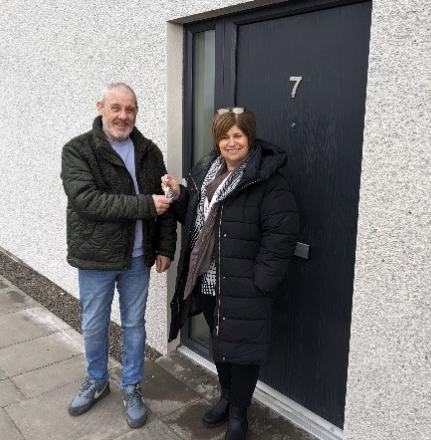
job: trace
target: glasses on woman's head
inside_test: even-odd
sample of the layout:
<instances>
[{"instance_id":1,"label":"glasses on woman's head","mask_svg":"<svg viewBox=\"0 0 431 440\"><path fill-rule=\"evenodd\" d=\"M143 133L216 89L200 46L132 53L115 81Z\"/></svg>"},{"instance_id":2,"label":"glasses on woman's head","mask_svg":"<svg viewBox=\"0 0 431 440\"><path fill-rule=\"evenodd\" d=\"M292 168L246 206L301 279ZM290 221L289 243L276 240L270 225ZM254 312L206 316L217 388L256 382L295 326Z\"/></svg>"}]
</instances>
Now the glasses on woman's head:
<instances>
[{"instance_id":1,"label":"glasses on woman's head","mask_svg":"<svg viewBox=\"0 0 431 440\"><path fill-rule=\"evenodd\" d=\"M220 115L231 112L238 115L244 113L245 109L246 108L240 107L235 107L231 108L222 108L218 110L217 109L217 114Z\"/></svg>"}]
</instances>

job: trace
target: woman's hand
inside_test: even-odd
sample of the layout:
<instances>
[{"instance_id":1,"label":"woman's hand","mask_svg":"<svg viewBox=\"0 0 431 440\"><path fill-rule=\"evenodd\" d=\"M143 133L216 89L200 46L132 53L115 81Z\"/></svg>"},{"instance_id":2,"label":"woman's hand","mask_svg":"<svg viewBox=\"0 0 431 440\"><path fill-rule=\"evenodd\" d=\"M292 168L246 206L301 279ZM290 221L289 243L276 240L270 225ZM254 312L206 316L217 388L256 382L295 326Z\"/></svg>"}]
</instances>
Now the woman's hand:
<instances>
[{"instance_id":1,"label":"woman's hand","mask_svg":"<svg viewBox=\"0 0 431 440\"><path fill-rule=\"evenodd\" d=\"M179 198L180 192L180 187L179 185L173 176L169 174L165 174L161 179L161 183L162 189L165 188L170 188L171 191L173 195L173 199L175 200Z\"/></svg>"}]
</instances>

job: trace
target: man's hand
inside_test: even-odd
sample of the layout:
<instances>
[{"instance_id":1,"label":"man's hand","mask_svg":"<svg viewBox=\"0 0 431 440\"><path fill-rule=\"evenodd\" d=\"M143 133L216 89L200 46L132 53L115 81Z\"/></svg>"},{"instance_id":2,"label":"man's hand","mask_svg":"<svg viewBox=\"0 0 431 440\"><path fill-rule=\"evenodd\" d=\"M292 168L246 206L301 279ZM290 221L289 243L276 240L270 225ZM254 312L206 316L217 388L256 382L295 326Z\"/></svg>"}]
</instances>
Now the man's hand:
<instances>
[{"instance_id":1,"label":"man's hand","mask_svg":"<svg viewBox=\"0 0 431 440\"><path fill-rule=\"evenodd\" d=\"M152 195L153 200L156 208L157 215L160 215L164 213L168 210L169 206L172 202L172 199L168 198L167 198L163 195Z\"/></svg>"},{"instance_id":2,"label":"man's hand","mask_svg":"<svg viewBox=\"0 0 431 440\"><path fill-rule=\"evenodd\" d=\"M168 257L161 255L157 255L156 258L156 270L158 273L162 273L167 270L170 266L171 262L171 259Z\"/></svg>"}]
</instances>

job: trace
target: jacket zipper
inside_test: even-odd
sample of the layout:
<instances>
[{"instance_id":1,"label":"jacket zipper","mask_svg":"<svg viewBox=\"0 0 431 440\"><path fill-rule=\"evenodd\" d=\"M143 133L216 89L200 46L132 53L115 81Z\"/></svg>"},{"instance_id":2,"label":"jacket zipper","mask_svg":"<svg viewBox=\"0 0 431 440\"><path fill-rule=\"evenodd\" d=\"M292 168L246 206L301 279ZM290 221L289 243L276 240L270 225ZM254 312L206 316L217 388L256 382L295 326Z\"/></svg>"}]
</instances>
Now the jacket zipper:
<instances>
[{"instance_id":1,"label":"jacket zipper","mask_svg":"<svg viewBox=\"0 0 431 440\"><path fill-rule=\"evenodd\" d=\"M201 196L201 192L198 187L194 179L193 180L193 176L189 173L189 176L193 183L197 192L197 195L196 210L199 205L199 201ZM201 229L199 232L199 236L200 235L202 228Z\"/></svg>"},{"instance_id":2,"label":"jacket zipper","mask_svg":"<svg viewBox=\"0 0 431 440\"><path fill-rule=\"evenodd\" d=\"M236 195L238 193L244 189L261 181L262 180L264 179L260 178L258 179L248 183L240 188L236 191L231 194L230 196Z\"/></svg>"},{"instance_id":3,"label":"jacket zipper","mask_svg":"<svg viewBox=\"0 0 431 440\"><path fill-rule=\"evenodd\" d=\"M219 266L219 282L218 289L219 287L218 298L218 305L217 322L216 333L217 337L219 335L220 321L221 298L221 243L221 233L222 217L224 205L224 201L221 206L220 214L219 229L219 235L218 246L219 248L218 252Z\"/></svg>"},{"instance_id":4,"label":"jacket zipper","mask_svg":"<svg viewBox=\"0 0 431 440\"><path fill-rule=\"evenodd\" d=\"M182 289L182 293L184 293L184 281L187 280L187 276L184 276L183 271L182 269L181 272L181 280L178 284L178 290ZM189 171L188 176L191 180L193 183L198 194L198 198L200 196L200 192L197 185L190 172ZM189 248L190 244L190 231L189 234L187 241L186 248L186 252ZM187 191L187 189L186 185L182 185L186 188Z\"/></svg>"},{"instance_id":5,"label":"jacket zipper","mask_svg":"<svg viewBox=\"0 0 431 440\"><path fill-rule=\"evenodd\" d=\"M218 294L218 308L217 317L216 336L219 336L220 320L221 298L221 233L222 217L224 205L224 200L220 209L219 232L218 248L219 247L218 253L219 257L218 256L219 261L218 268L219 266L219 271L218 277L219 275ZM263 179L261 178L257 179L257 180L250 182L239 189L235 192L230 195L231 197L246 188L252 185L257 183Z\"/></svg>"},{"instance_id":6,"label":"jacket zipper","mask_svg":"<svg viewBox=\"0 0 431 440\"><path fill-rule=\"evenodd\" d=\"M189 177L190 177L198 193L200 193L200 192L196 183L192 175L189 173Z\"/></svg>"}]
</instances>

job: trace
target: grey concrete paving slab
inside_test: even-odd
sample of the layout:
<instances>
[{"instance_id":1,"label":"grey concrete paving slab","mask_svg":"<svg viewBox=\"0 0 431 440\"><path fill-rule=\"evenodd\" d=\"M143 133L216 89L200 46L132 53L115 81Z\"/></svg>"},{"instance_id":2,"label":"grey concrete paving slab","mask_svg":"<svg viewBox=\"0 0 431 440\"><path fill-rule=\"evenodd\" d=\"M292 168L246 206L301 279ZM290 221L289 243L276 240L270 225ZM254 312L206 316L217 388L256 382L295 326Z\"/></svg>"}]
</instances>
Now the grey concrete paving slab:
<instances>
[{"instance_id":1,"label":"grey concrete paving slab","mask_svg":"<svg viewBox=\"0 0 431 440\"><path fill-rule=\"evenodd\" d=\"M115 440L184 440L166 425L159 420L155 420L155 421L148 423L143 427L132 431L120 437Z\"/></svg>"},{"instance_id":2,"label":"grey concrete paving slab","mask_svg":"<svg viewBox=\"0 0 431 440\"><path fill-rule=\"evenodd\" d=\"M75 330L73 329L68 329L70 330L63 331L61 334L65 339L68 345L75 350L79 351L80 353L84 353L85 349L84 343L82 335ZM116 364L120 365L118 362Z\"/></svg>"},{"instance_id":3,"label":"grey concrete paving slab","mask_svg":"<svg viewBox=\"0 0 431 440\"><path fill-rule=\"evenodd\" d=\"M25 440L24 436L21 433L4 409L0 409L0 438L6 440Z\"/></svg>"},{"instance_id":4,"label":"grey concrete paving slab","mask_svg":"<svg viewBox=\"0 0 431 440\"><path fill-rule=\"evenodd\" d=\"M6 372L0 368L0 380L6 378L7 376Z\"/></svg>"},{"instance_id":5,"label":"grey concrete paving slab","mask_svg":"<svg viewBox=\"0 0 431 440\"><path fill-rule=\"evenodd\" d=\"M209 371L201 366L194 363L177 352L173 352L168 356L164 356L158 359L156 363L177 379L184 383L202 396L211 401L215 401L219 399L220 393L220 389L217 377Z\"/></svg>"},{"instance_id":6,"label":"grey concrete paving slab","mask_svg":"<svg viewBox=\"0 0 431 440\"><path fill-rule=\"evenodd\" d=\"M86 363L84 355L73 357L20 375L14 376L12 380L23 394L28 397L32 397L65 385L70 383L77 382L77 389L85 376Z\"/></svg>"},{"instance_id":7,"label":"grey concrete paving slab","mask_svg":"<svg viewBox=\"0 0 431 440\"><path fill-rule=\"evenodd\" d=\"M63 333L56 333L51 335L28 341L0 349L0 366L6 373L10 377L27 372L58 362L62 361L82 353L83 352L66 343L66 335Z\"/></svg>"},{"instance_id":8,"label":"grey concrete paving slab","mask_svg":"<svg viewBox=\"0 0 431 440\"><path fill-rule=\"evenodd\" d=\"M226 428L226 424L214 429L208 429L203 426L201 420L202 415L211 408L212 405L204 399L200 399L200 400L182 408L162 418L161 420L168 425L171 429L185 440L224 440Z\"/></svg>"},{"instance_id":9,"label":"grey concrete paving slab","mask_svg":"<svg viewBox=\"0 0 431 440\"><path fill-rule=\"evenodd\" d=\"M212 406L204 399L203 399L162 418L163 422L179 435L186 440L192 440L196 439L205 440L224 440L227 427L227 423L215 429L210 429L204 428L201 422L201 416ZM264 439L273 440L301 440L312 439L312 437L302 436L303 433L295 429L290 423L273 413L268 408L267 420L265 421L256 418L256 410L249 412L249 427L248 440L260 440Z\"/></svg>"},{"instance_id":10,"label":"grey concrete paving slab","mask_svg":"<svg viewBox=\"0 0 431 440\"><path fill-rule=\"evenodd\" d=\"M3 298L3 294L10 290L13 291L20 293L20 295L23 299L27 296L29 301L31 298L23 292L19 288L5 280L0 278L0 301L2 301L2 299L5 299L9 296L7 295L6 294Z\"/></svg>"},{"instance_id":11,"label":"grey concrete paving slab","mask_svg":"<svg viewBox=\"0 0 431 440\"><path fill-rule=\"evenodd\" d=\"M111 393L95 405L86 414L76 417L68 415L67 408L71 399L77 390L76 384L71 384L7 407L6 411L10 417L27 440L109 440L114 439L131 431L124 418L124 412L119 389L115 385L111 387Z\"/></svg>"},{"instance_id":12,"label":"grey concrete paving slab","mask_svg":"<svg viewBox=\"0 0 431 440\"><path fill-rule=\"evenodd\" d=\"M290 422L272 410L253 399L252 404L248 412L249 424L249 439L294 440L311 440L316 438L309 435L296 427ZM214 403L219 397L219 386L216 376L202 367L194 363L189 359L177 352L173 352L169 356L158 359L157 364L181 381L193 388L198 393L204 397L209 401ZM195 414L199 421L204 411L200 414ZM186 435L190 436L190 432Z\"/></svg>"},{"instance_id":13,"label":"grey concrete paving slab","mask_svg":"<svg viewBox=\"0 0 431 440\"><path fill-rule=\"evenodd\" d=\"M23 310L18 312L0 316L0 348L19 343L28 340L37 338L70 328L69 326L44 308L40 307L30 308L32 309Z\"/></svg>"},{"instance_id":14,"label":"grey concrete paving slab","mask_svg":"<svg viewBox=\"0 0 431 440\"><path fill-rule=\"evenodd\" d=\"M250 436L250 440L255 438L258 439L291 440L315 440L315 437L308 435L305 431L301 430L269 408L255 401L254 400L248 412L249 428L253 435Z\"/></svg>"},{"instance_id":15,"label":"grey concrete paving slab","mask_svg":"<svg viewBox=\"0 0 431 440\"><path fill-rule=\"evenodd\" d=\"M19 401L25 398L25 397L16 386L10 379L4 379L0 381L0 407L4 407L11 404Z\"/></svg>"},{"instance_id":16,"label":"grey concrete paving slab","mask_svg":"<svg viewBox=\"0 0 431 440\"><path fill-rule=\"evenodd\" d=\"M3 315L38 306L38 303L18 289L10 287L10 288L0 289L0 315Z\"/></svg>"},{"instance_id":17,"label":"grey concrete paving slab","mask_svg":"<svg viewBox=\"0 0 431 440\"><path fill-rule=\"evenodd\" d=\"M144 379L142 383L142 388L143 396L148 407L153 413L159 417L165 415L193 402L200 399L200 395L168 373L162 368L152 361L146 358L145 363L145 372Z\"/></svg>"}]
</instances>

